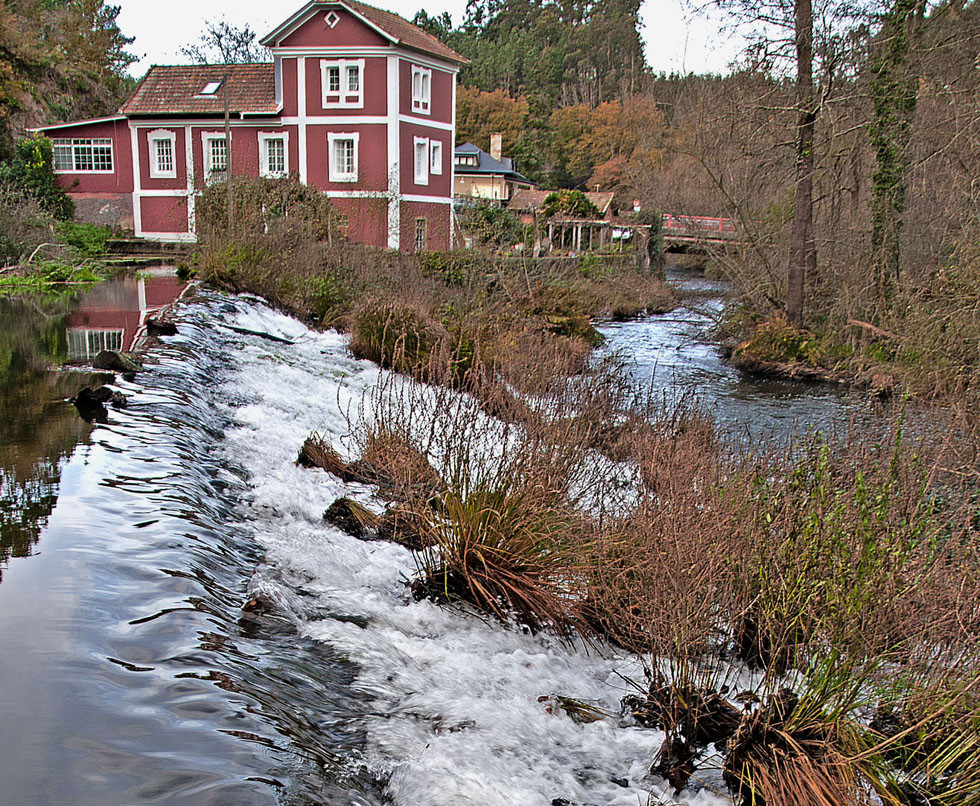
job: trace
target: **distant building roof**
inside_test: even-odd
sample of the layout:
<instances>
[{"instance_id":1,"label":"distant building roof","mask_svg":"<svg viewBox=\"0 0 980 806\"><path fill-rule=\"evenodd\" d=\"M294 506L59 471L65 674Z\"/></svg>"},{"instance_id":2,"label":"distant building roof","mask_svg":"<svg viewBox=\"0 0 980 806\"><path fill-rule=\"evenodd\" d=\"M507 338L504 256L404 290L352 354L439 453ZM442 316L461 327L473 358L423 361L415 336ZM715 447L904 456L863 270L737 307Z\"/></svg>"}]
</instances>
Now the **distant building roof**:
<instances>
[{"instance_id":1,"label":"distant building roof","mask_svg":"<svg viewBox=\"0 0 980 806\"><path fill-rule=\"evenodd\" d=\"M310 14L331 6L345 7L356 16L360 17L372 27L395 44L433 55L441 59L462 65L468 63L467 59L454 51L432 35L397 14L362 3L357 0L312 0L261 40L261 44L271 47L306 20Z\"/></svg>"},{"instance_id":2,"label":"distant building roof","mask_svg":"<svg viewBox=\"0 0 980 806\"><path fill-rule=\"evenodd\" d=\"M171 66L153 66L141 81L131 96L120 108L119 113L126 115L197 114L220 114L224 112L225 96L224 80L227 75L230 112L234 114L274 114L277 110L275 91L274 67L272 63L250 64ZM205 89L213 90L205 95Z\"/></svg>"},{"instance_id":3,"label":"distant building roof","mask_svg":"<svg viewBox=\"0 0 980 806\"><path fill-rule=\"evenodd\" d=\"M511 199L508 205L510 209L522 211L532 211L539 210L543 207L546 197L556 191L550 190L519 189ZM585 196L594 204L599 211L600 217L604 217L608 214L614 198L614 192L586 192Z\"/></svg>"},{"instance_id":4,"label":"distant building roof","mask_svg":"<svg viewBox=\"0 0 980 806\"><path fill-rule=\"evenodd\" d=\"M504 175L507 179L532 185L531 181L514 169L512 159L508 158L497 160L489 154L471 143L466 143L455 147L454 152L454 159L459 156L477 156L477 165L461 165L457 163L454 170L457 176L478 175Z\"/></svg>"}]
</instances>

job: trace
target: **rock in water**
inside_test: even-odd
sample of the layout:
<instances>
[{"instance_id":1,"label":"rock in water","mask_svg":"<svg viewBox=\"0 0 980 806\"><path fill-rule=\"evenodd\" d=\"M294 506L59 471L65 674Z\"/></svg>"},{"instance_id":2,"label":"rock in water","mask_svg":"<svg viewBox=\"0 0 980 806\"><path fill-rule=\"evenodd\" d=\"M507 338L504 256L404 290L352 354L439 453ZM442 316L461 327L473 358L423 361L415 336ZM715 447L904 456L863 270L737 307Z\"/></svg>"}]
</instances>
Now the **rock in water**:
<instances>
[{"instance_id":1,"label":"rock in water","mask_svg":"<svg viewBox=\"0 0 980 806\"><path fill-rule=\"evenodd\" d=\"M148 335L152 337L169 336L173 336L178 334L178 329L172 322L164 321L153 318L146 319L146 331Z\"/></svg>"},{"instance_id":2,"label":"rock in water","mask_svg":"<svg viewBox=\"0 0 980 806\"><path fill-rule=\"evenodd\" d=\"M139 361L130 354L107 350L103 350L97 354L93 362L93 368L122 373L133 373L141 371L143 368Z\"/></svg>"},{"instance_id":3,"label":"rock in water","mask_svg":"<svg viewBox=\"0 0 980 806\"><path fill-rule=\"evenodd\" d=\"M94 389L84 387L70 401L76 408L83 420L90 423L94 422L103 423L108 422L108 413L104 403L112 399L113 391L104 386Z\"/></svg>"},{"instance_id":4,"label":"rock in water","mask_svg":"<svg viewBox=\"0 0 980 806\"><path fill-rule=\"evenodd\" d=\"M378 517L364 506L349 498L341 497L334 501L324 513L323 520L349 535L358 538L362 538L377 527Z\"/></svg>"}]
</instances>

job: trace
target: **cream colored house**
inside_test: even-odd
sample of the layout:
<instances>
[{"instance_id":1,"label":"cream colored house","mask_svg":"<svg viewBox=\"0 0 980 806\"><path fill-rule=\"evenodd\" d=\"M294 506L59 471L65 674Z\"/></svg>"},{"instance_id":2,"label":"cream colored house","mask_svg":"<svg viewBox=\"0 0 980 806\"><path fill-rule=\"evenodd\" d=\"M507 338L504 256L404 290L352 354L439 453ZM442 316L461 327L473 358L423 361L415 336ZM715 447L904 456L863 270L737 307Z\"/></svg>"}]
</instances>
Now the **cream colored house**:
<instances>
[{"instance_id":1,"label":"cream colored house","mask_svg":"<svg viewBox=\"0 0 980 806\"><path fill-rule=\"evenodd\" d=\"M466 143L457 147L454 152L454 170L455 176L453 192L455 198L465 198L486 199L506 204L518 189L528 189L534 187L533 183L513 168L513 160L502 156L502 138L500 134L491 135L491 152L487 153L471 143Z\"/></svg>"}]
</instances>

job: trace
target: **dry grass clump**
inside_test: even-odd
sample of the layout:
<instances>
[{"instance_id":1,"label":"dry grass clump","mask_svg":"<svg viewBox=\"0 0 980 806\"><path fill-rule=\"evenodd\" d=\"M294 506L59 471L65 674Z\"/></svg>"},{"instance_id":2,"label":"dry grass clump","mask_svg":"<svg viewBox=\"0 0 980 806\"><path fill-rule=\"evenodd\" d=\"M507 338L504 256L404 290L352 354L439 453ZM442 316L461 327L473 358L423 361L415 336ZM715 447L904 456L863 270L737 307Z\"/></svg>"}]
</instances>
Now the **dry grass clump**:
<instances>
[{"instance_id":1,"label":"dry grass clump","mask_svg":"<svg viewBox=\"0 0 980 806\"><path fill-rule=\"evenodd\" d=\"M387 499L397 501L432 501L438 498L445 488L445 483L423 453L406 436L382 428L368 430L365 441L365 446L358 464L363 475L374 475L379 485L379 492Z\"/></svg>"},{"instance_id":2,"label":"dry grass clump","mask_svg":"<svg viewBox=\"0 0 980 806\"><path fill-rule=\"evenodd\" d=\"M345 481L358 481L362 480L357 468L345 462L325 437L314 431L303 443L296 460L297 465L308 468L320 468Z\"/></svg>"},{"instance_id":3,"label":"dry grass clump","mask_svg":"<svg viewBox=\"0 0 980 806\"><path fill-rule=\"evenodd\" d=\"M612 499L602 495L615 481L590 450L597 427L596 416L604 417L616 395L622 395L622 383L607 365L578 376L544 373L540 397L526 397L485 373L472 375L463 394L415 380L391 378L375 391L369 405L373 421L366 438L370 453L390 454L393 446L403 453L401 461L384 460L384 471L398 477L400 489L408 491L407 506L414 519L425 518L425 529L413 525L436 548L417 554L418 573L412 587L417 595L474 606L505 622L514 620L535 630L549 628L567 637L584 624L580 614L584 578L580 568L584 545L592 540L597 526L587 513L595 502L597 512ZM500 421L485 413L514 405L513 416ZM550 352L543 350L539 366L546 370ZM434 480L441 477L444 484L433 497Z\"/></svg>"},{"instance_id":4,"label":"dry grass clump","mask_svg":"<svg viewBox=\"0 0 980 806\"><path fill-rule=\"evenodd\" d=\"M371 360L382 366L410 374L416 373L427 367L439 345L450 338L446 328L434 320L420 303L401 300L392 302L372 300L361 305L354 315L351 331L350 350L355 357Z\"/></svg>"},{"instance_id":5,"label":"dry grass clump","mask_svg":"<svg viewBox=\"0 0 980 806\"><path fill-rule=\"evenodd\" d=\"M379 520L378 516L354 500L346 497L341 497L333 502L324 513L323 520L335 526L345 533L354 537L361 538L379 528Z\"/></svg>"},{"instance_id":6,"label":"dry grass clump","mask_svg":"<svg viewBox=\"0 0 980 806\"><path fill-rule=\"evenodd\" d=\"M446 601L467 602L505 622L512 618L536 631L549 626L560 635L570 636L578 620L572 566L567 547L573 543L579 521L562 508L545 504L533 490L505 488L471 490L465 497L451 492L443 499L440 514L430 522L439 551L416 555L420 571L413 583L414 594Z\"/></svg>"}]
</instances>

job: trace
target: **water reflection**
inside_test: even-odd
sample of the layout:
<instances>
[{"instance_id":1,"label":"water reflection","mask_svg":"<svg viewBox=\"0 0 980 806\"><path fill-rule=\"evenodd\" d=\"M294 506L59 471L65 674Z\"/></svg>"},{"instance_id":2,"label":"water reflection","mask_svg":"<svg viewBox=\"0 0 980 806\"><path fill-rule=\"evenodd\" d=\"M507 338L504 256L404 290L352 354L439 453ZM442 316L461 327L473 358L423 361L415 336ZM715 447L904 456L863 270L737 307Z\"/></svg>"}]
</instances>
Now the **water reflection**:
<instances>
[{"instance_id":1,"label":"water reflection","mask_svg":"<svg viewBox=\"0 0 980 806\"><path fill-rule=\"evenodd\" d=\"M163 273L149 274L145 273L98 285L81 300L79 306L66 318L68 358L73 361L89 361L102 350L134 350L148 318L174 302L187 286L169 270Z\"/></svg>"},{"instance_id":2,"label":"water reflection","mask_svg":"<svg viewBox=\"0 0 980 806\"><path fill-rule=\"evenodd\" d=\"M151 276L130 276L97 285L86 293L51 296L0 297L0 574L10 558L31 555L57 499L62 463L80 442L87 440L92 429L66 401L85 386L98 386L111 379L112 375L67 369L67 362L85 362L101 349L132 349L141 335L146 319L174 301L186 287L170 270Z\"/></svg>"}]
</instances>

